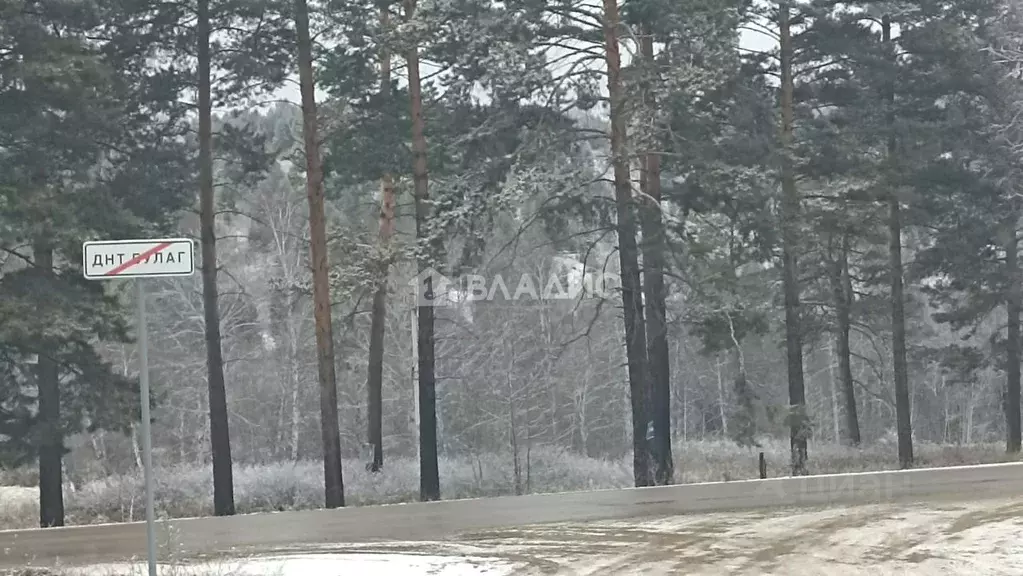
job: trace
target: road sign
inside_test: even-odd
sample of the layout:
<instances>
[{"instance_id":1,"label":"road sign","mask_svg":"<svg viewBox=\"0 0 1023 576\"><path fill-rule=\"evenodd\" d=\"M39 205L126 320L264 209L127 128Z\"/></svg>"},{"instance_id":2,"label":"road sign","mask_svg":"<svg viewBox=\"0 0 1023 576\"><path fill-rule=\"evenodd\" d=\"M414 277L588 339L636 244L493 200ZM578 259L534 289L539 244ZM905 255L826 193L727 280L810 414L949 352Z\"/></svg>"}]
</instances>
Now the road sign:
<instances>
[{"instance_id":1,"label":"road sign","mask_svg":"<svg viewBox=\"0 0 1023 576\"><path fill-rule=\"evenodd\" d=\"M83 247L83 267L86 279L136 278L157 277L190 276L195 272L194 245L192 239L155 239L151 240L125 240L84 242Z\"/></svg>"},{"instance_id":2,"label":"road sign","mask_svg":"<svg viewBox=\"0 0 1023 576\"><path fill-rule=\"evenodd\" d=\"M106 280L124 278L136 278L138 314L138 336L137 341L140 379L142 448L145 480L145 504L148 563L148 576L156 576L155 517L153 486L150 402L146 313L146 300L143 279L157 277L190 276L194 273L194 242L190 239L154 239L148 240L95 241L83 243L83 267L85 278L93 280Z\"/></svg>"}]
</instances>

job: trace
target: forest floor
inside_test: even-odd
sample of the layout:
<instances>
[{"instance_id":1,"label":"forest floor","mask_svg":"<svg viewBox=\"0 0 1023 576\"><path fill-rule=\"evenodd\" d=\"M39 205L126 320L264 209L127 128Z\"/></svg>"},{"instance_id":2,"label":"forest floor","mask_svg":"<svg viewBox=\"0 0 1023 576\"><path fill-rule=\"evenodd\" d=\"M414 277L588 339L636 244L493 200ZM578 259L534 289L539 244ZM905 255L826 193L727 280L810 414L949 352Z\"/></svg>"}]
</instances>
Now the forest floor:
<instances>
[{"instance_id":1,"label":"forest floor","mask_svg":"<svg viewBox=\"0 0 1023 576\"><path fill-rule=\"evenodd\" d=\"M401 576L542 576L653 575L862 576L970 574L981 576L1016 576L1023 573L1023 499L932 504L872 505L849 507L706 514L625 521L552 524L467 534L442 542L378 544L276 552L274 556L219 560L208 564L181 564L160 573L170 576L291 576L389 573ZM59 576L143 576L144 566L108 566L75 570Z\"/></svg>"},{"instance_id":2,"label":"forest floor","mask_svg":"<svg viewBox=\"0 0 1023 576\"><path fill-rule=\"evenodd\" d=\"M623 488L632 485L631 456L614 459L589 458L561 449L541 446L532 448L528 464L520 454L520 477L516 482L511 454L492 454L462 458L440 458L442 496L446 499L487 497L516 494L516 483L523 492L541 493ZM234 465L234 494L238 514L318 508L322 501L322 464L313 461ZM743 448L728 440L678 442L675 447L676 480L682 483L752 479L758 476L758 453L764 451L771 477L787 475L788 441L767 440L758 448ZM135 471L126 474L100 475L80 479L64 488L68 525L144 520L142 475ZM349 460L344 463L346 502L353 506L409 502L417 500L419 488L418 462L412 458L389 458L382 472L375 474L365 471L364 462ZM212 473L207 465L157 466L155 474L157 516L163 518L212 516ZM881 443L860 448L826 445L811 445L809 467L810 474L845 473L897 469L897 449L894 443ZM30 528L38 525L37 490L30 487L35 479L29 471L17 476L0 472L0 529ZM1003 462L1018 459L1008 457L1002 443L951 446L919 443L915 445L917 467L942 467Z\"/></svg>"}]
</instances>

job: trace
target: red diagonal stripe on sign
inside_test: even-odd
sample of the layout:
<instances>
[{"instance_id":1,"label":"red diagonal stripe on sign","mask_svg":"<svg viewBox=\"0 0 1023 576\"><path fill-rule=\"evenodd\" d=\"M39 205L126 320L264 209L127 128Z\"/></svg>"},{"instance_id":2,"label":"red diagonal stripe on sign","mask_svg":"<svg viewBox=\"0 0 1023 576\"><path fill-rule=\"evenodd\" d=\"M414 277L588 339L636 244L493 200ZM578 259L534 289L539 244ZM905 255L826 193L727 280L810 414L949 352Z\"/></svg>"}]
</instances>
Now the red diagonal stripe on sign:
<instances>
[{"instance_id":1,"label":"red diagonal stripe on sign","mask_svg":"<svg viewBox=\"0 0 1023 576\"><path fill-rule=\"evenodd\" d=\"M169 241L158 245L142 253L128 261L118 266L104 274L106 276L112 276L117 275L129 268L138 264L146 260L153 255L163 250L172 245Z\"/></svg>"}]
</instances>

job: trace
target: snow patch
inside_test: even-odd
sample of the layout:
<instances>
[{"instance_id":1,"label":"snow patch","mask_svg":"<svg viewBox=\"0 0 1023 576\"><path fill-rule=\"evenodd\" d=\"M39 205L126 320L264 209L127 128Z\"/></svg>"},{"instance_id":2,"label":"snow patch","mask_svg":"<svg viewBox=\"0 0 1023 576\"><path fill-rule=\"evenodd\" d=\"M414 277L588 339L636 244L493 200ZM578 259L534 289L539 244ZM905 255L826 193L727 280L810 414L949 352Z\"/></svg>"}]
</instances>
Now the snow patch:
<instances>
[{"instance_id":1,"label":"snow patch","mask_svg":"<svg viewBox=\"0 0 1023 576\"><path fill-rule=\"evenodd\" d=\"M489 558L434 556L411 554L367 553L324 554L283 555L252 558L241 560L222 560L172 566L170 572L176 576L337 576L356 574L383 574L399 576L506 576L513 573L516 566L505 561ZM74 570L74 576L142 575L146 573L146 564L110 564L91 566Z\"/></svg>"}]
</instances>

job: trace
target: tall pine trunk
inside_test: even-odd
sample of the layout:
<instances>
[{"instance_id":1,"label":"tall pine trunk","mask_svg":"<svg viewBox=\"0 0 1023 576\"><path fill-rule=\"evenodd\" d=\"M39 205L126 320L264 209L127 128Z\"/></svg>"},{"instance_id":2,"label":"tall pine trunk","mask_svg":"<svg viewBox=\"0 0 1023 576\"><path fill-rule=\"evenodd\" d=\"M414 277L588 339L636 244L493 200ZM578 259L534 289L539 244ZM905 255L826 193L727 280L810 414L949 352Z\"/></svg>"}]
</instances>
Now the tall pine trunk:
<instances>
[{"instance_id":1,"label":"tall pine trunk","mask_svg":"<svg viewBox=\"0 0 1023 576\"><path fill-rule=\"evenodd\" d=\"M38 384L38 434L39 508L40 527L44 528L64 526L65 518L62 488L62 459L64 452L64 437L61 422L61 398L59 382L59 367L56 360L51 356L53 344L45 342L38 352L37 374ZM46 290L54 290L53 248L46 240L39 240L33 247L35 265L46 282Z\"/></svg>"},{"instance_id":2,"label":"tall pine trunk","mask_svg":"<svg viewBox=\"0 0 1023 576\"><path fill-rule=\"evenodd\" d=\"M891 279L891 295L893 350L893 366L895 390L898 445L900 467L909 469L913 464L911 410L907 368L903 278L903 267L901 247L901 209L895 182L889 182L888 200L889 260ZM895 130L895 51L891 36L891 17L886 14L882 18L882 39L890 68L887 72L884 100L886 117L888 170L892 171L896 162L897 146Z\"/></svg>"},{"instance_id":3,"label":"tall pine trunk","mask_svg":"<svg viewBox=\"0 0 1023 576\"><path fill-rule=\"evenodd\" d=\"M306 0L295 0L295 14L303 123L303 133L306 161L313 288L315 331L317 347L318 375L320 394L321 430L324 464L325 508L344 507L344 493L338 416L334 345L332 331L331 302L329 281L322 167L319 148L318 126L308 8Z\"/></svg>"},{"instance_id":4,"label":"tall pine trunk","mask_svg":"<svg viewBox=\"0 0 1023 576\"><path fill-rule=\"evenodd\" d=\"M736 395L737 408L733 422L733 431L732 436L741 446L753 446L756 442L757 423L755 402L756 398L754 390L749 385L747 369L741 341L735 329L734 321L730 313L726 313L730 331L731 343L731 353L734 370L733 389Z\"/></svg>"},{"instance_id":5,"label":"tall pine trunk","mask_svg":"<svg viewBox=\"0 0 1023 576\"><path fill-rule=\"evenodd\" d=\"M1021 283L1018 256L1017 216L1015 210L1006 223L1005 235L1007 290L1006 300L1008 329L1006 359L1006 401L1005 406L1006 428L1006 444L1008 453L1018 453L1021 449L1020 363L1020 331Z\"/></svg>"},{"instance_id":6,"label":"tall pine trunk","mask_svg":"<svg viewBox=\"0 0 1023 576\"><path fill-rule=\"evenodd\" d=\"M845 422L845 440L849 445L858 446L861 442L851 362L851 349L850 344L852 293L851 279L848 264L849 242L849 233L843 230L840 247L832 263L833 267L830 278L836 314L836 324L835 328L838 352L840 386L842 393Z\"/></svg>"},{"instance_id":7,"label":"tall pine trunk","mask_svg":"<svg viewBox=\"0 0 1023 576\"><path fill-rule=\"evenodd\" d=\"M666 312L666 294L663 271L664 265L665 229L661 212L661 159L659 153L655 150L648 152L642 160L641 179L641 191L647 196L643 200L644 211L643 226L643 278L648 311L646 321L647 351L650 379L650 416L654 424L654 438L651 453L654 460L655 483L659 485L673 484L673 462L671 450L671 418L670 363L667 335ZM642 56L653 73L655 64L652 27L648 24L643 31L641 44ZM654 114L657 104L653 89L648 84L645 94L648 109Z\"/></svg>"},{"instance_id":8,"label":"tall pine trunk","mask_svg":"<svg viewBox=\"0 0 1023 576\"><path fill-rule=\"evenodd\" d=\"M382 379L384 348L384 339L387 305L387 283L389 271L390 243L394 230L395 189L391 174L385 174L381 179L381 203L379 227L379 240L380 248L384 255L380 264L378 282L372 302L372 314L368 364L368 439L373 451L370 471L377 472L383 467L382 426ZM388 102L391 91L391 56L386 44L380 51L380 84L379 91L383 102ZM381 26L387 28L389 21L388 8L381 8L380 16Z\"/></svg>"},{"instance_id":9,"label":"tall pine trunk","mask_svg":"<svg viewBox=\"0 0 1023 576\"><path fill-rule=\"evenodd\" d=\"M419 305L417 325L420 467L420 498L424 501L440 500L440 488L437 445L434 308L430 305ZM428 188L427 155L421 86L418 46L413 45L406 55L412 124L413 169L417 239L423 240L429 233L430 203ZM428 253L421 255L418 264L419 273L424 273L432 264L432 258L438 256L439 238L433 236L427 240ZM412 20L416 9L416 0L405 0L405 19Z\"/></svg>"},{"instance_id":10,"label":"tall pine trunk","mask_svg":"<svg viewBox=\"0 0 1023 576\"><path fill-rule=\"evenodd\" d=\"M214 494L214 513L219 516L234 514L233 477L225 383L222 354L218 295L213 171L210 30L209 0L199 0L197 8L198 66L200 224L201 232L202 270L205 340L207 356L210 431L212 455Z\"/></svg>"},{"instance_id":11,"label":"tall pine trunk","mask_svg":"<svg viewBox=\"0 0 1023 576\"><path fill-rule=\"evenodd\" d=\"M603 0L604 18L603 22L611 113L611 151L613 158L615 195L618 221L619 252L622 281L622 295L631 402L634 460L634 479L636 487L652 485L649 448L646 439L648 423L648 381L647 352L636 235L636 226L633 211L627 142L625 110L618 36L621 27L617 0Z\"/></svg>"},{"instance_id":12,"label":"tall pine trunk","mask_svg":"<svg viewBox=\"0 0 1023 576\"><path fill-rule=\"evenodd\" d=\"M737 413L738 418L733 418L733 430L732 437L740 440L740 445L753 446L756 441L756 414L754 393L749 384L742 349L734 345L731 349L732 362L735 373L733 380L733 388L739 405Z\"/></svg>"},{"instance_id":13,"label":"tall pine trunk","mask_svg":"<svg viewBox=\"0 0 1023 576\"><path fill-rule=\"evenodd\" d=\"M799 239L798 234L801 204L793 161L794 88L793 67L793 47L791 34L789 6L787 2L782 2L779 8L781 83L781 114L782 174L783 284L785 313L787 360L790 413L790 439L792 475L805 475L807 462L808 416L806 412L800 308L800 293L797 256Z\"/></svg>"}]
</instances>

